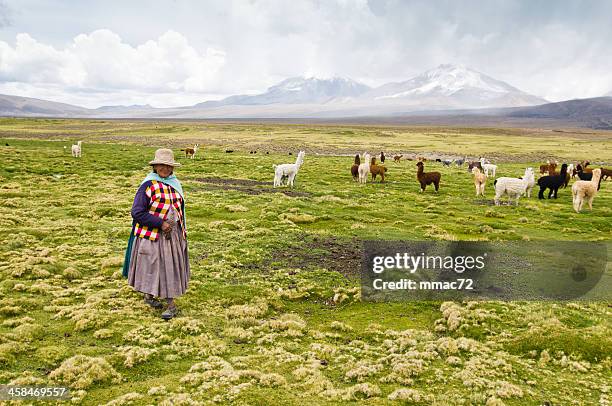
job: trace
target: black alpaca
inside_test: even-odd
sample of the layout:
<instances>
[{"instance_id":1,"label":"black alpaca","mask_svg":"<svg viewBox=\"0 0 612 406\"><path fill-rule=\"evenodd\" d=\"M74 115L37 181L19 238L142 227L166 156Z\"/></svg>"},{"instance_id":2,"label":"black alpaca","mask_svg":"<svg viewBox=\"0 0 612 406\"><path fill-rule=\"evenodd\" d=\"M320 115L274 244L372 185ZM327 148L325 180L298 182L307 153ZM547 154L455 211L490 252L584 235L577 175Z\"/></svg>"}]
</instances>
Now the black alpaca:
<instances>
[{"instance_id":1,"label":"black alpaca","mask_svg":"<svg viewBox=\"0 0 612 406\"><path fill-rule=\"evenodd\" d=\"M544 193L546 189L550 189L548 196L549 200L554 193L555 200L557 197L557 193L559 188L565 183L566 179L567 167L568 165L564 163L561 167L560 173L558 175L554 175L544 176L538 179L538 184L540 188L538 195L538 199L544 199Z\"/></svg>"},{"instance_id":2,"label":"black alpaca","mask_svg":"<svg viewBox=\"0 0 612 406\"><path fill-rule=\"evenodd\" d=\"M358 180L358 175L359 177L358 170L358 169L360 165L360 158L359 154L356 154L354 159L354 163L351 168L351 172L352 176L355 181Z\"/></svg>"},{"instance_id":3,"label":"black alpaca","mask_svg":"<svg viewBox=\"0 0 612 406\"><path fill-rule=\"evenodd\" d=\"M584 168L580 163L576 167L576 172L580 180L583 180L588 181L592 180L592 172L586 172L584 171L586 166L586 164Z\"/></svg>"}]
</instances>

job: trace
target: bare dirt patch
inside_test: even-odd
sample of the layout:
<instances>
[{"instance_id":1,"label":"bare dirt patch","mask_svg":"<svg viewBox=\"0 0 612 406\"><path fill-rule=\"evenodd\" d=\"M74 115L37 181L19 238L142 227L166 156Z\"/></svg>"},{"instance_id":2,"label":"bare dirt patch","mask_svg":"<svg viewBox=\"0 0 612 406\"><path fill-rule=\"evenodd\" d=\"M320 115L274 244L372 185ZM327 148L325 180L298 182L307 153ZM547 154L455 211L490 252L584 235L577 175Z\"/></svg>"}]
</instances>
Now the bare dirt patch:
<instances>
[{"instance_id":1,"label":"bare dirt patch","mask_svg":"<svg viewBox=\"0 0 612 406\"><path fill-rule=\"evenodd\" d=\"M271 256L258 263L246 265L249 269L266 271L270 269L289 268L298 268L306 271L324 268L328 270L337 272L350 279L359 278L362 265L363 241L355 238L349 239L344 239L333 237L325 237L309 235L304 235L299 242L283 248L275 250Z\"/></svg>"}]
</instances>

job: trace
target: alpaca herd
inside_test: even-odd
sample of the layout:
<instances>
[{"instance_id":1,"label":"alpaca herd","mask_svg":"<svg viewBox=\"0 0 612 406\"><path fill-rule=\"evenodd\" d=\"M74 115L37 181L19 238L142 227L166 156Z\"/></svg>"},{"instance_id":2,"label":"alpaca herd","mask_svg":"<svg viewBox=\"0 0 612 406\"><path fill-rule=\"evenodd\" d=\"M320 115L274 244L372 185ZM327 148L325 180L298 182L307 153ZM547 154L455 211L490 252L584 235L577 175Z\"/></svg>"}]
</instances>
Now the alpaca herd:
<instances>
[{"instance_id":1,"label":"alpaca herd","mask_svg":"<svg viewBox=\"0 0 612 406\"><path fill-rule=\"evenodd\" d=\"M540 177L536 183L534 168L527 167L522 177L499 177L494 180L493 185L495 192L493 203L500 206L502 197L507 196L509 205L512 201L516 206L523 195L530 199L532 190L537 183L539 188L538 199L545 199L545 193L548 189L548 199L557 199L559 190L568 186L570 179L578 177L571 188L574 211L580 213L585 203L592 209L592 203L601 187L601 182L612 176L612 170L605 168L589 168L589 161L574 163L563 163L557 173L558 162L549 160L539 166ZM466 162L468 171L473 177L476 197L484 197L488 178L496 176L498 166L483 157L470 161L465 157L458 159L435 159L436 163L441 163L443 167L450 167L453 163L460 167ZM388 169L385 165L386 155L381 151L379 155L380 165L376 161L377 157L364 152L363 156L356 154L350 170L353 180L362 184L366 184L370 175L373 182L380 176L380 183L384 183ZM304 162L305 151L300 150L294 163L273 165L274 173L273 188L287 185L293 188L297 174ZM418 156L416 166L416 178L419 184L421 193L425 192L427 186L432 185L437 193L440 189L442 174L437 171L425 171L425 163L429 160L424 156ZM200 146L196 144L191 148L180 149L185 152L185 158L194 159ZM82 157L82 141L79 141L71 147L72 157ZM399 164L403 159L411 161L415 158L396 153L393 157L394 164ZM226 149L227 154L235 151Z\"/></svg>"},{"instance_id":2,"label":"alpaca herd","mask_svg":"<svg viewBox=\"0 0 612 406\"><path fill-rule=\"evenodd\" d=\"M612 175L611 170L604 168L593 169L585 167L590 163L584 162L575 165L563 163L559 171L556 171L558 163L554 161L548 161L539 167L541 176L536 182L534 169L530 167L526 168L523 176L515 178L511 177L497 177L493 183L495 192L494 205L501 205L501 200L505 195L508 199L508 204L513 203L518 206L519 199L523 196L530 198L534 187L539 186L538 198L543 200L548 189L548 199L557 198L559 189L567 187L574 171L581 180L575 182L572 188L573 204L576 212L580 212L585 201L591 209L593 199L600 188L604 173L608 176ZM363 155L363 161L359 154L355 155L351 171L352 178L362 184L367 182L368 173L372 174L372 182L376 179L377 174L381 176L381 184L384 180L387 169L383 164L376 164L376 157L371 157L366 151ZM473 180L477 197L484 197L486 184L489 177L495 178L499 166L482 157L477 160L468 162L468 170L473 176ZM433 184L435 191L439 191L442 174L436 171L426 172L425 167L426 157L418 156L416 176L421 193L425 191L427 186ZM453 162L460 166L468 159L454 160L437 158L435 161L448 168ZM393 155L394 163L399 163L404 155ZM385 155L381 152L381 159Z\"/></svg>"}]
</instances>

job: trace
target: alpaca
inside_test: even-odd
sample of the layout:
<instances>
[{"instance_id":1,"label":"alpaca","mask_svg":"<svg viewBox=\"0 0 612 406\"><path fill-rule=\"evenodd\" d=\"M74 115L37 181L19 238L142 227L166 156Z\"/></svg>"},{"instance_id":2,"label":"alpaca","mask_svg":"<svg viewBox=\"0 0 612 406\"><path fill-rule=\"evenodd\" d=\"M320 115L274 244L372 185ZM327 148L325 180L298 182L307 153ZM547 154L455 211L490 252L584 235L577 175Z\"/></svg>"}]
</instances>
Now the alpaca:
<instances>
[{"instance_id":1,"label":"alpaca","mask_svg":"<svg viewBox=\"0 0 612 406\"><path fill-rule=\"evenodd\" d=\"M420 191L424 193L426 186L433 183L436 191L436 193L439 189L439 187L441 176L440 172L432 172L424 173L424 166L423 162L417 162L417 178L419 182L421 187Z\"/></svg>"},{"instance_id":2,"label":"alpaca","mask_svg":"<svg viewBox=\"0 0 612 406\"><path fill-rule=\"evenodd\" d=\"M480 162L478 161L472 161L468 163L468 167L467 169L470 174L472 170L475 166L476 167L482 172L484 172L483 168Z\"/></svg>"},{"instance_id":3,"label":"alpaca","mask_svg":"<svg viewBox=\"0 0 612 406\"><path fill-rule=\"evenodd\" d=\"M356 154L354 159L354 163L351 168L351 173L354 181L357 181L359 177L359 171L358 171L360 163L360 155L358 154Z\"/></svg>"},{"instance_id":4,"label":"alpaca","mask_svg":"<svg viewBox=\"0 0 612 406\"><path fill-rule=\"evenodd\" d=\"M540 174L553 175L554 175L557 166L557 162L550 162L548 159L546 165L540 165Z\"/></svg>"},{"instance_id":5,"label":"alpaca","mask_svg":"<svg viewBox=\"0 0 612 406\"><path fill-rule=\"evenodd\" d=\"M456 159L455 162L457 166L462 166L464 163L466 159L464 158L459 158L461 159Z\"/></svg>"},{"instance_id":6,"label":"alpaca","mask_svg":"<svg viewBox=\"0 0 612 406\"><path fill-rule=\"evenodd\" d=\"M75 157L79 157L80 159L82 152L82 141L78 141L77 144L73 144L72 147L72 156Z\"/></svg>"},{"instance_id":7,"label":"alpaca","mask_svg":"<svg viewBox=\"0 0 612 406\"><path fill-rule=\"evenodd\" d=\"M370 156L368 153L364 153L364 162L359 165L358 170L359 183L364 183L364 185L367 181L367 176L370 171Z\"/></svg>"},{"instance_id":8,"label":"alpaca","mask_svg":"<svg viewBox=\"0 0 612 406\"><path fill-rule=\"evenodd\" d=\"M490 163L491 162L486 161L484 157L481 157L480 162L481 166L483 169L486 176L490 176L488 175L491 174L491 176L495 177L497 167L498 166Z\"/></svg>"},{"instance_id":9,"label":"alpaca","mask_svg":"<svg viewBox=\"0 0 612 406\"><path fill-rule=\"evenodd\" d=\"M445 166L449 167L452 163L453 161L449 159L446 159L442 161L443 166Z\"/></svg>"},{"instance_id":10,"label":"alpaca","mask_svg":"<svg viewBox=\"0 0 612 406\"><path fill-rule=\"evenodd\" d=\"M497 176L496 175L496 173L497 165L493 164L486 164L482 166L484 170L486 175L489 176L489 174L493 177Z\"/></svg>"},{"instance_id":11,"label":"alpaca","mask_svg":"<svg viewBox=\"0 0 612 406\"><path fill-rule=\"evenodd\" d=\"M388 168L387 168L383 165L377 165L375 161L376 158L372 157L370 167L370 172L372 176L372 181L374 181L377 175L381 175L381 183L384 183L385 172L387 172Z\"/></svg>"},{"instance_id":12,"label":"alpaca","mask_svg":"<svg viewBox=\"0 0 612 406\"><path fill-rule=\"evenodd\" d=\"M557 175L552 175L544 176L538 179L538 184L540 188L538 195L538 199L544 199L544 192L547 188L550 190L548 196L549 200L553 194L556 200L558 190L566 181L567 168L567 164L564 163L561 167L560 173Z\"/></svg>"},{"instance_id":13,"label":"alpaca","mask_svg":"<svg viewBox=\"0 0 612 406\"><path fill-rule=\"evenodd\" d=\"M494 199L495 205L500 205L500 199L505 193L508 197L509 204L513 198L517 207L520 196L525 194L529 184L529 180L528 171L533 172L532 168L526 168L525 175L522 179L520 178L501 177L494 180L495 192L495 197Z\"/></svg>"},{"instance_id":14,"label":"alpaca","mask_svg":"<svg viewBox=\"0 0 612 406\"><path fill-rule=\"evenodd\" d=\"M478 195L484 196L484 192L486 183L487 176L483 173L476 167L475 167L471 170L474 175L474 183L476 190L476 196L480 196Z\"/></svg>"},{"instance_id":15,"label":"alpaca","mask_svg":"<svg viewBox=\"0 0 612 406\"><path fill-rule=\"evenodd\" d=\"M386 158L383 151L381 151L380 156L380 160L383 165L384 163Z\"/></svg>"},{"instance_id":16,"label":"alpaca","mask_svg":"<svg viewBox=\"0 0 612 406\"><path fill-rule=\"evenodd\" d=\"M294 186L294 180L297 173L302 164L304 159L305 151L299 151L295 164L288 164L272 165L275 170L274 183L274 187L281 186L282 182L282 179L285 175L288 179L288 185L292 187Z\"/></svg>"},{"instance_id":17,"label":"alpaca","mask_svg":"<svg viewBox=\"0 0 612 406\"><path fill-rule=\"evenodd\" d=\"M527 185L525 191L526 196L529 198L531 197L531 192L532 190L535 185L535 175L533 169L534 168L529 167L527 168L526 168L525 172L522 178L523 179L527 181Z\"/></svg>"},{"instance_id":18,"label":"alpaca","mask_svg":"<svg viewBox=\"0 0 612 406\"><path fill-rule=\"evenodd\" d=\"M585 200L588 204L591 211L592 209L592 202L599 189L601 178L601 169L593 169L593 175L591 180L589 181L580 180L575 182L572 187L573 205L574 210L579 214L582 209Z\"/></svg>"},{"instance_id":19,"label":"alpaca","mask_svg":"<svg viewBox=\"0 0 612 406\"><path fill-rule=\"evenodd\" d=\"M587 180L587 181L591 180L592 176L592 168L587 168L588 162L586 163L581 163L577 165L575 171L577 175L580 180Z\"/></svg>"},{"instance_id":20,"label":"alpaca","mask_svg":"<svg viewBox=\"0 0 612 406\"><path fill-rule=\"evenodd\" d=\"M393 158L395 163L399 163L401 159L404 156L401 154L399 155L395 155Z\"/></svg>"},{"instance_id":21,"label":"alpaca","mask_svg":"<svg viewBox=\"0 0 612 406\"><path fill-rule=\"evenodd\" d=\"M188 148L184 149L185 154L186 158L189 158L194 159L199 147L199 144L195 144L193 148Z\"/></svg>"}]
</instances>

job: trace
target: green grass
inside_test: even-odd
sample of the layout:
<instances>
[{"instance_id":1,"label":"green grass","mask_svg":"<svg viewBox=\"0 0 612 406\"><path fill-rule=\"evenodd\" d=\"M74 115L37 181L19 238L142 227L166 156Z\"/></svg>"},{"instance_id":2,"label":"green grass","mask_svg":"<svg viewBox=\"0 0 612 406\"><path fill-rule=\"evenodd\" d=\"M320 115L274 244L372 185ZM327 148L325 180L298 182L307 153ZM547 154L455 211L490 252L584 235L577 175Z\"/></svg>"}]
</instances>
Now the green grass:
<instances>
[{"instance_id":1,"label":"green grass","mask_svg":"<svg viewBox=\"0 0 612 406\"><path fill-rule=\"evenodd\" d=\"M123 379L115 383L106 369L79 394L82 404L103 404L133 391L142 395L134 404L178 403L178 398L241 404L350 404L358 384L376 385L381 391L366 402L393 405L388 396L399 388L416 389L425 399L422 404L485 404L488 398L502 398L505 404L595 404L610 397L612 341L609 303L491 302L458 303L443 314L439 302L367 303L359 301L359 271L349 257L364 239L523 241L581 240L609 242L612 230L610 182L604 182L591 212L573 213L569 188L561 190L556 201L521 198L519 207L492 206L492 185L488 183L485 198L476 198L472 179L465 170L428 162L425 169L443 172L440 192L419 193L414 162L388 163L387 183L356 184L349 175L352 157L339 155L373 150L495 155L499 160L498 176L517 176L549 156L611 161L611 134L498 129L320 126L263 124L0 119L0 196L3 208L0 243L0 384L71 384L77 396L75 380L55 378L58 368L75 354L104 359ZM147 307L119 274L131 223L129 211L135 190L148 170L147 164L158 146L171 146L183 166L176 170L186 192L189 247L192 277L188 293L178 300L183 316L165 324L156 311ZM272 182L272 164L295 160L284 152L305 146L308 151L292 194L271 193L271 185L240 183L231 179ZM156 352L129 365L120 350L126 345ZM182 159L178 150L198 140L204 145L195 160ZM70 157L70 143L83 138L83 158ZM210 361L209 372L189 372L191 366ZM348 379L346 373L361 366L364 377ZM229 189L201 178L229 179ZM247 305L255 316L241 315L236 305ZM459 328L453 328L449 313L460 316ZM216 356L226 361L232 369L218 367ZM149 396L149 389L162 385L167 388ZM459 359L457 366L446 361L451 354ZM268 384L272 372L280 384ZM523 394L507 391L509 383ZM421 361L423 368L407 367Z\"/></svg>"}]
</instances>

